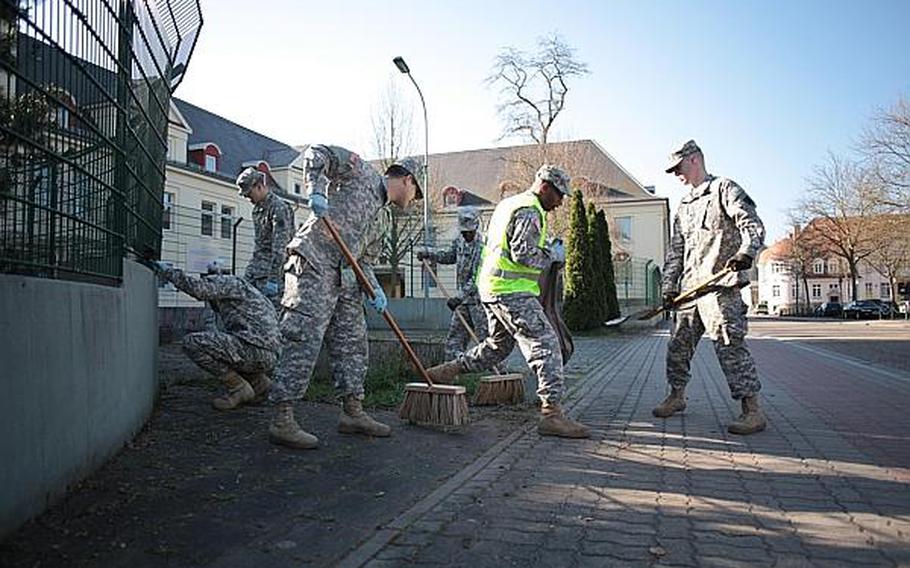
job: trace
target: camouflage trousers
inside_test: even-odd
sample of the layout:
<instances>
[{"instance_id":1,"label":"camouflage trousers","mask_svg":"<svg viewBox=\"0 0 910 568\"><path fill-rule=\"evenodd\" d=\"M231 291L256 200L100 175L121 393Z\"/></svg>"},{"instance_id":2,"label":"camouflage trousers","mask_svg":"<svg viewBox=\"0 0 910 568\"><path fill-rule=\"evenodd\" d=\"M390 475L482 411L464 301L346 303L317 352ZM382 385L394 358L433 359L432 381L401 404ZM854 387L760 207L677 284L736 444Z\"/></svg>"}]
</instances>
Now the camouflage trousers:
<instances>
[{"instance_id":1,"label":"camouflage trousers","mask_svg":"<svg viewBox=\"0 0 910 568\"><path fill-rule=\"evenodd\" d=\"M453 360L465 351L471 340L470 335L462 323L457 314L461 314L466 322L470 325L474 333L481 342L487 337L488 330L486 313L482 305L476 301L459 305L453 313L445 343L445 360Z\"/></svg>"},{"instance_id":2,"label":"camouflage trousers","mask_svg":"<svg viewBox=\"0 0 910 568\"><path fill-rule=\"evenodd\" d=\"M341 396L353 395L363 399L363 386L368 364L368 338L361 290L355 285L342 285L339 270L335 268L315 266L299 255L291 255L287 265L283 303L284 308L279 323L283 347L269 395L273 403L297 401L303 397L307 389L324 340L336 391Z\"/></svg>"},{"instance_id":3,"label":"camouflage trousers","mask_svg":"<svg viewBox=\"0 0 910 568\"><path fill-rule=\"evenodd\" d=\"M471 372L480 372L491 368L505 359L517 344L527 363L538 379L538 395L542 402L550 404L559 403L564 387L563 361L559 340L542 307L535 296L503 296L496 301L482 303L487 315L488 335L485 340L459 357L464 367Z\"/></svg>"},{"instance_id":4,"label":"camouflage trousers","mask_svg":"<svg viewBox=\"0 0 910 568\"><path fill-rule=\"evenodd\" d=\"M673 388L684 388L690 379L690 364L698 343L706 329L701 311L707 312L710 324L709 335L714 341L714 349L727 381L733 399L738 400L760 391L761 385L753 359L745 344L745 337L747 329L746 308L738 289L712 293L699 300L697 304L676 312L677 320L668 346L666 360L667 380Z\"/></svg>"},{"instance_id":5,"label":"camouflage trousers","mask_svg":"<svg viewBox=\"0 0 910 568\"><path fill-rule=\"evenodd\" d=\"M279 355L271 350L249 344L228 333L212 331L187 334L182 341L182 348L189 358L206 371L219 376L231 370L235 371L243 375L250 375L260 373L271 373L275 367Z\"/></svg>"}]
</instances>

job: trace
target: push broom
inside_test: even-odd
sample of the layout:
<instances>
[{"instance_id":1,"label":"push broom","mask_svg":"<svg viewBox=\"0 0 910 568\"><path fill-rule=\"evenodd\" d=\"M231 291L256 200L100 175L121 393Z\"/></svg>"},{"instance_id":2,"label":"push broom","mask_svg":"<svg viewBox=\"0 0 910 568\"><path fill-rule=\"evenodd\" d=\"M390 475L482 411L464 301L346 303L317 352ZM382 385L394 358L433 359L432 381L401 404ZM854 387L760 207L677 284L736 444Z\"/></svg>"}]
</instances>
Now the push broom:
<instances>
[{"instance_id":1,"label":"push broom","mask_svg":"<svg viewBox=\"0 0 910 568\"><path fill-rule=\"evenodd\" d=\"M472 403L479 406L504 404L511 405L522 403L525 395L524 376L518 373L501 373L494 367L495 375L481 377ZM424 258L423 265L441 291L447 299L452 298L447 289ZM479 338L457 308L453 311L471 338L477 344L481 343Z\"/></svg>"},{"instance_id":2,"label":"push broom","mask_svg":"<svg viewBox=\"0 0 910 568\"><path fill-rule=\"evenodd\" d=\"M434 384L408 341L387 308L382 315L426 383L413 382L405 384L405 397L399 412L400 417L414 423L447 426L459 426L468 423L468 409L465 388L461 386ZM327 229L356 275L357 279L367 295L373 300L376 296L374 290L351 252L330 220L325 215L322 219Z\"/></svg>"},{"instance_id":3,"label":"push broom","mask_svg":"<svg viewBox=\"0 0 910 568\"><path fill-rule=\"evenodd\" d=\"M699 284L675 297L672 302L672 307L677 307L684 303L691 301L705 294L709 288L734 271L730 268L724 268ZM666 310L665 306L658 306L656 307L648 308L628 315L615 318L604 323L604 327L612 327L617 326L630 319L647 320Z\"/></svg>"}]
</instances>

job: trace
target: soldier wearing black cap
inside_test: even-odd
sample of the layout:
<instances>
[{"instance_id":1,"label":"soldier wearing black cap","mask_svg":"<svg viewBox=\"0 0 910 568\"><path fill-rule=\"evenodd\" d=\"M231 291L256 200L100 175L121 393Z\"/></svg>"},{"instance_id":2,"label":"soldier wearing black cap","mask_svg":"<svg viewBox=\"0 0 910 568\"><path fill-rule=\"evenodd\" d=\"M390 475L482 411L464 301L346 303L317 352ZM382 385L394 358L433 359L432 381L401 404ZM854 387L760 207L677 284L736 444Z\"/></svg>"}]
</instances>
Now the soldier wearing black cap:
<instances>
[{"instance_id":1,"label":"soldier wearing black cap","mask_svg":"<svg viewBox=\"0 0 910 568\"><path fill-rule=\"evenodd\" d=\"M304 153L305 183L313 214L301 227L288 245L289 256L285 268L285 291L282 301L283 311L279 325L283 339L283 348L269 399L278 405L278 411L269 428L270 439L275 443L297 448L315 448L318 444L316 437L304 431L294 419L293 404L305 395L324 337L332 362L337 391L343 403L338 431L388 437L390 428L372 419L362 410L363 384L367 361L366 323L359 289L349 284L342 276L348 267L337 245L319 218L327 214L350 250L357 255L377 297L368 303L379 312L385 309L386 298L373 272L371 258L364 255L376 238L375 224L380 209L389 202L403 208L422 195L419 163L411 158L400 159L381 175L355 153L340 147L312 145Z\"/></svg>"},{"instance_id":2,"label":"soldier wearing black cap","mask_svg":"<svg viewBox=\"0 0 910 568\"><path fill-rule=\"evenodd\" d=\"M742 415L727 428L731 433L744 435L764 430L766 422L759 406L758 392L761 388L754 362L745 344L746 327L745 306L740 291L748 282L747 271L763 245L764 229L753 201L740 186L730 179L707 174L702 152L694 140L690 140L671 153L669 166L666 170L692 189L682 199L675 215L672 236L663 271L663 291L665 304L669 306L681 289L689 289L726 267L735 271L717 284L711 292L686 305L676 307L677 320L668 346L666 365L671 394L652 411L656 417L666 418L686 408L684 390L690 378L690 363L700 337L706 332L714 341L715 350L733 398L741 401Z\"/></svg>"}]
</instances>

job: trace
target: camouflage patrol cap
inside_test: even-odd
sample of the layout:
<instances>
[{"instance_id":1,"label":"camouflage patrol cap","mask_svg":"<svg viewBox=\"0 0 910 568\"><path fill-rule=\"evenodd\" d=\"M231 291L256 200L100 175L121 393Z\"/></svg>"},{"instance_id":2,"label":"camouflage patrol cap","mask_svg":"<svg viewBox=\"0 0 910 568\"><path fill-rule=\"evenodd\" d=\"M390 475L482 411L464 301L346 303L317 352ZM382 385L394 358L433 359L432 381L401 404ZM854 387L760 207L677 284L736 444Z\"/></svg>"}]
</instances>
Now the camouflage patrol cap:
<instances>
[{"instance_id":1,"label":"camouflage patrol cap","mask_svg":"<svg viewBox=\"0 0 910 568\"><path fill-rule=\"evenodd\" d=\"M390 167L398 166L406 170L413 178L415 182L417 190L415 197L415 199L422 199L423 193L421 186L423 168L418 160L413 157L406 157L396 160Z\"/></svg>"},{"instance_id":2,"label":"camouflage patrol cap","mask_svg":"<svg viewBox=\"0 0 910 568\"><path fill-rule=\"evenodd\" d=\"M464 207L460 207L458 211L458 223L459 231L465 232L466 231L476 231L479 226L479 211L474 207L466 206Z\"/></svg>"},{"instance_id":3,"label":"camouflage patrol cap","mask_svg":"<svg viewBox=\"0 0 910 568\"><path fill-rule=\"evenodd\" d=\"M239 174L235 183L238 186L240 195L247 196L256 185L260 183L265 183L265 174L262 172L252 167L248 167Z\"/></svg>"},{"instance_id":4,"label":"camouflage patrol cap","mask_svg":"<svg viewBox=\"0 0 910 568\"><path fill-rule=\"evenodd\" d=\"M665 171L667 173L673 173L683 160L686 157L696 153L700 153L701 150L694 140L690 139L675 151L671 153L669 160L671 162Z\"/></svg>"},{"instance_id":5,"label":"camouflage patrol cap","mask_svg":"<svg viewBox=\"0 0 910 568\"><path fill-rule=\"evenodd\" d=\"M570 183L570 178L566 172L559 167L554 165L545 164L538 169L535 176L535 180L547 181L562 194L567 196L571 194Z\"/></svg>"}]
</instances>

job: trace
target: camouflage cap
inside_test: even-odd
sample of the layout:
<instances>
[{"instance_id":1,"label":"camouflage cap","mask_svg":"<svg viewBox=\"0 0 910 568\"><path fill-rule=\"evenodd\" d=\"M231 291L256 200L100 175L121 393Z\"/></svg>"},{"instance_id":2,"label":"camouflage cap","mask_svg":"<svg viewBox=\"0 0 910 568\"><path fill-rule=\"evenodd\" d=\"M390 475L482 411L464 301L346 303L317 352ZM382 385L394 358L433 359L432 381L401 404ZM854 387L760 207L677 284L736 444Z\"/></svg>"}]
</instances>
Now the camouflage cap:
<instances>
[{"instance_id":1,"label":"camouflage cap","mask_svg":"<svg viewBox=\"0 0 910 568\"><path fill-rule=\"evenodd\" d=\"M252 167L246 167L238 176L235 182L239 189L239 192L243 197L249 194L253 187L260 183L265 183L265 174L262 172Z\"/></svg>"},{"instance_id":2,"label":"camouflage cap","mask_svg":"<svg viewBox=\"0 0 910 568\"><path fill-rule=\"evenodd\" d=\"M415 199L422 199L423 195L421 185L423 168L419 160L413 157L407 157L396 160L390 167L395 166L399 166L406 170L414 179L417 189Z\"/></svg>"},{"instance_id":3,"label":"camouflage cap","mask_svg":"<svg viewBox=\"0 0 910 568\"><path fill-rule=\"evenodd\" d=\"M673 173L680 164L684 158L690 155L701 152L701 150L694 140L689 140L670 154L669 165L665 170L666 173Z\"/></svg>"},{"instance_id":4,"label":"camouflage cap","mask_svg":"<svg viewBox=\"0 0 910 568\"><path fill-rule=\"evenodd\" d=\"M538 169L535 176L535 180L547 181L562 194L567 196L571 194L570 183L570 178L567 173L558 166L545 164Z\"/></svg>"},{"instance_id":5,"label":"camouflage cap","mask_svg":"<svg viewBox=\"0 0 910 568\"><path fill-rule=\"evenodd\" d=\"M479 211L474 207L466 206L464 207L459 207L458 214L458 223L459 231L476 231L479 226Z\"/></svg>"}]
</instances>

